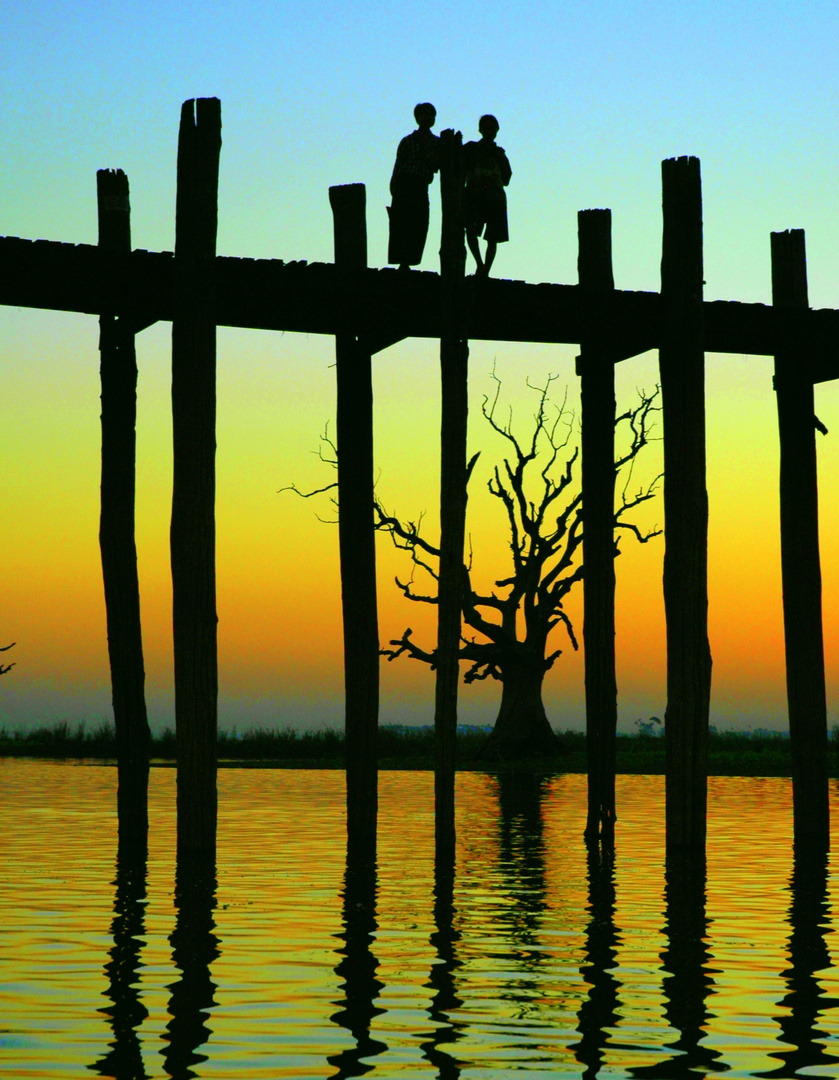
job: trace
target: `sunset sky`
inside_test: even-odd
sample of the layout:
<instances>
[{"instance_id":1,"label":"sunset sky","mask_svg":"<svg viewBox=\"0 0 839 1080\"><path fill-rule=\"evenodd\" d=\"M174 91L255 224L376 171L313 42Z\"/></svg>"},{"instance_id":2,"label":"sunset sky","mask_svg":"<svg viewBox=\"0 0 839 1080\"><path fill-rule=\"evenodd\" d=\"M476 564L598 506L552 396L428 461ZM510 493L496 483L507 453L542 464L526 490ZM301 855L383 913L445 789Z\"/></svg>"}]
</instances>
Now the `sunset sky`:
<instances>
[{"instance_id":1,"label":"sunset sky","mask_svg":"<svg viewBox=\"0 0 839 1080\"><path fill-rule=\"evenodd\" d=\"M397 140L413 128L412 105L430 99L438 109L437 131L451 126L476 139L478 116L493 111L514 172L508 195L511 241L499 249L494 274L530 281L576 282L576 211L604 205L612 210L616 286L657 290L661 242L660 161L688 153L702 159L706 299L770 301L769 232L789 228L806 229L811 305L839 305L838 7L829 2L548 2L384 3L311 0L123 4L104 0L5 0L0 45L1 138L0 235L96 243L96 169L123 168L130 178L133 246L166 251L173 247L177 126L182 100L215 95L223 102L218 252L230 256L328 261L332 258L331 183L366 183L370 265L385 264L388 185ZM317 520L330 509L277 491L285 485L322 486L330 474L316 456L319 434L334 421L334 343L330 338L219 329L218 336L218 590L221 726L340 724L342 690L337 528ZM0 681L0 726L23 727L63 720L97 723L112 716L98 544L99 451L98 324L94 317L0 307L0 378L2 470L0 645L15 640L14 670ZM711 718L719 727L786 726L777 501L777 424L769 358L707 356L710 635L714 667ZM150 719L156 730L174 724L168 535L171 492L170 325L158 323L139 336L137 533ZM436 530L439 415L438 351L434 342L408 340L374 358L377 489L387 508ZM558 374L557 395L576 405L575 346L472 344L470 448L482 450L468 516L477 570L485 583L506 573L503 524L484 486L499 449L478 413L494 363L521 431L533 411L525 383ZM623 730L665 709L661 539L637 550L626 539L617 565L620 720ZM831 433L818 439L829 724L839 723L839 387L817 387L817 413ZM431 723L434 676L405 659L382 667L382 722ZM380 549L380 624L383 643L411 625L424 644L432 641L433 613L407 605L391 583L407 569L383 538ZM568 646L545 685L549 717L557 728L583 726L582 657ZM647 353L618 367L619 406L657 382L657 356ZM461 692L462 721L492 723L501 687L483 684ZM438 266L439 190L435 182L424 270ZM661 464L658 444L638 468L653 477ZM660 498L644 520L663 524Z\"/></svg>"}]
</instances>

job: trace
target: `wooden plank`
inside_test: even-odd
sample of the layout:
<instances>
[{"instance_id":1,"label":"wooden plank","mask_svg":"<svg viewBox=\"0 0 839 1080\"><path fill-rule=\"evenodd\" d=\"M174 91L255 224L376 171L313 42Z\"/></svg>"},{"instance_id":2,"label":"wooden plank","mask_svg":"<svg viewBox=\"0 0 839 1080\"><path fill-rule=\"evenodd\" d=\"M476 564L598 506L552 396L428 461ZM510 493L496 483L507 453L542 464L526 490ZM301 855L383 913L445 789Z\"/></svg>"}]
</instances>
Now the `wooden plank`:
<instances>
[{"instance_id":1,"label":"wooden plank","mask_svg":"<svg viewBox=\"0 0 839 1080\"><path fill-rule=\"evenodd\" d=\"M455 766L460 645L464 579L463 565L467 492L466 451L468 409L468 341L465 336L463 283L465 270L465 255L462 197L463 187L462 141L460 133L448 130L441 133L441 159L440 176L442 205L440 351L441 378L440 555L435 707L435 831L437 859L448 858L455 845Z\"/></svg>"},{"instance_id":2,"label":"wooden plank","mask_svg":"<svg viewBox=\"0 0 839 1080\"><path fill-rule=\"evenodd\" d=\"M215 484L216 354L214 261L217 225L217 197L221 120L219 100L212 98L183 103L178 150L174 304L172 336L173 477L171 547L178 780L177 807L179 853L215 850L217 809L216 760L218 672L215 567Z\"/></svg>"},{"instance_id":3,"label":"wooden plank","mask_svg":"<svg viewBox=\"0 0 839 1080\"><path fill-rule=\"evenodd\" d=\"M601 323L596 321L582 338L578 370L581 379L583 548L584 576L584 630L586 717L586 736L588 767L588 806L586 837L590 843L614 844L617 695L615 666L614 461L615 389L614 358L602 344ZM595 299L613 290L611 210L588 210L578 213L578 267L580 286Z\"/></svg>"},{"instance_id":4,"label":"wooden plank","mask_svg":"<svg viewBox=\"0 0 839 1080\"><path fill-rule=\"evenodd\" d=\"M99 538L103 577L113 710L117 745L118 790L117 795L119 848L145 852L147 845L150 735L144 692L144 669L135 532L136 394L137 372L134 336L119 307L100 317L101 449L100 517ZM99 245L104 254L130 252L130 211L128 178L122 170L100 170L97 174Z\"/></svg>"},{"instance_id":5,"label":"wooden plank","mask_svg":"<svg viewBox=\"0 0 839 1080\"><path fill-rule=\"evenodd\" d=\"M377 745L379 694L379 661L374 514L373 397L371 355L349 322L336 339L337 420L339 532L343 625L345 690L345 734L348 852L365 862L375 861L377 816ZM330 187L329 196L334 218L335 268L352 273L367 266L366 195L363 183Z\"/></svg>"},{"instance_id":6,"label":"wooden plank","mask_svg":"<svg viewBox=\"0 0 839 1080\"><path fill-rule=\"evenodd\" d=\"M704 850L706 831L707 746L711 675L711 659L707 633L707 545L708 507L705 474L704 352L702 297L703 283L702 207L699 159L685 157L662 162L663 202L663 230L661 292L664 309L660 353L664 456L664 499L665 521L664 594L667 629L667 705L665 717L666 763L666 840L668 852L683 849Z\"/></svg>"},{"instance_id":7,"label":"wooden plank","mask_svg":"<svg viewBox=\"0 0 839 1080\"><path fill-rule=\"evenodd\" d=\"M780 520L787 696L792 755L794 827L795 844L829 841L826 705L818 515L818 487L813 384L807 376L801 344L792 340L775 356L775 383L780 439ZM771 234L773 303L779 307L808 308L805 239L803 229Z\"/></svg>"}]
</instances>

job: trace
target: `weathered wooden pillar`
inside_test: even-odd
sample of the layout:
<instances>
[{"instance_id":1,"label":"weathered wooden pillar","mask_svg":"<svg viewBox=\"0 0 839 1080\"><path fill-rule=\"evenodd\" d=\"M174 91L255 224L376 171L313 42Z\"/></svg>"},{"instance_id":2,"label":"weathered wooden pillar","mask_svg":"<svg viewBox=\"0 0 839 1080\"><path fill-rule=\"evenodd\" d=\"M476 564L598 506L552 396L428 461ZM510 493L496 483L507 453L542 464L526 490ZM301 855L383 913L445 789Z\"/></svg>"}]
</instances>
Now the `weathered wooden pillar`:
<instances>
[{"instance_id":1,"label":"weathered wooden pillar","mask_svg":"<svg viewBox=\"0 0 839 1080\"><path fill-rule=\"evenodd\" d=\"M818 489L813 385L800 342L790 335L780 345L775 357L775 384L780 438L780 521L787 694L792 757L795 842L829 842L829 823L826 706L818 516ZM771 234L773 304L777 307L807 309L808 297L804 230Z\"/></svg>"},{"instance_id":2,"label":"weathered wooden pillar","mask_svg":"<svg viewBox=\"0 0 839 1080\"><path fill-rule=\"evenodd\" d=\"M440 135L441 163L440 171L442 211L441 266L442 307L440 352L442 407L441 414L440 550L436 691L435 702L435 831L438 859L455 845L455 809L454 798L460 639L464 581L463 563L467 490L466 448L468 405L468 342L465 336L463 296L465 265L465 251L462 199L463 185L462 138L460 133L448 129Z\"/></svg>"},{"instance_id":3,"label":"weathered wooden pillar","mask_svg":"<svg viewBox=\"0 0 839 1080\"><path fill-rule=\"evenodd\" d=\"M663 241L661 275L662 323L660 353L664 454L664 498L665 520L664 593L667 631L666 786L666 834L668 850L704 848L706 832L707 744L711 678L711 658L707 632L707 539L708 509L705 470L702 207L699 159L684 157L662 161L663 201Z\"/></svg>"},{"instance_id":4,"label":"weathered wooden pillar","mask_svg":"<svg viewBox=\"0 0 839 1080\"><path fill-rule=\"evenodd\" d=\"M374 515L373 436L373 401L371 355L353 328L351 313L348 326L336 336L338 500L339 504L339 537L342 595L345 687L345 734L348 852L362 861L375 860L377 816L377 743L379 692L379 662ZM362 274L367 267L366 195L363 183L330 187L329 194L334 220L335 265L348 276Z\"/></svg>"},{"instance_id":5,"label":"weathered wooden pillar","mask_svg":"<svg viewBox=\"0 0 839 1080\"><path fill-rule=\"evenodd\" d=\"M136 397L137 371L133 329L126 317L127 303L123 310L100 315L101 447L100 541L118 764L118 829L120 850L128 846L146 850L148 825L147 799L150 739L144 692L144 670L135 533ZM129 189L128 178L122 170L98 170L97 177L99 245L108 255L123 256L131 251Z\"/></svg>"},{"instance_id":6,"label":"weathered wooden pillar","mask_svg":"<svg viewBox=\"0 0 839 1080\"><path fill-rule=\"evenodd\" d=\"M581 380L582 444L582 479L584 590L584 629L587 757L588 761L588 807L586 838L591 842L614 842L617 694L615 666L614 461L615 383L613 355L598 339L599 321L594 321L581 344L578 370ZM614 289L611 243L611 211L605 208L578 212L578 284L593 298L605 296Z\"/></svg>"},{"instance_id":7,"label":"weathered wooden pillar","mask_svg":"<svg viewBox=\"0 0 839 1080\"><path fill-rule=\"evenodd\" d=\"M218 174L221 133L220 101L213 98L186 101L182 108L178 152L174 304L172 336L173 488L171 547L178 778L177 807L179 853L215 850L217 807L216 772L217 709L217 625L215 583L215 449L216 387L215 262Z\"/></svg>"}]
</instances>

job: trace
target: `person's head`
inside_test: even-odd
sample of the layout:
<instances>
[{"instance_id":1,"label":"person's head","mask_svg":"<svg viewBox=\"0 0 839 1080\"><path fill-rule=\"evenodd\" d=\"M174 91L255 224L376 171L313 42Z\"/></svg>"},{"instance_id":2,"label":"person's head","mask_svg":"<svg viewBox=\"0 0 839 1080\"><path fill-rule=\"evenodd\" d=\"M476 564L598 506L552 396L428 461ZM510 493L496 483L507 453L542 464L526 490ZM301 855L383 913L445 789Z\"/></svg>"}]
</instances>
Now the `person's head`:
<instances>
[{"instance_id":1,"label":"person's head","mask_svg":"<svg viewBox=\"0 0 839 1080\"><path fill-rule=\"evenodd\" d=\"M432 103L425 102L416 105L414 111L414 116L419 128L427 130L434 126L436 119L436 110Z\"/></svg>"},{"instance_id":2,"label":"person's head","mask_svg":"<svg viewBox=\"0 0 839 1080\"><path fill-rule=\"evenodd\" d=\"M496 118L491 114L485 114L479 119L478 129L481 135L485 138L490 140L494 140L499 130L499 124Z\"/></svg>"}]
</instances>

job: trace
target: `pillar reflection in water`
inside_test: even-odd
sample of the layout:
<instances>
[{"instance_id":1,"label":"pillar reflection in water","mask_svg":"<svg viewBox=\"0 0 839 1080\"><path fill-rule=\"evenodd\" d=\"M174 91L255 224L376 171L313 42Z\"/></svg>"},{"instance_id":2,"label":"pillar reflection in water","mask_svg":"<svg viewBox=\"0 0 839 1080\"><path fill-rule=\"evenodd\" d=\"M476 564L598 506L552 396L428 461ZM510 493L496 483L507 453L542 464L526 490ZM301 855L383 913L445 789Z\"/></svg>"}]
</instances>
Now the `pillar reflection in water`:
<instances>
[{"instance_id":1,"label":"pillar reflection in water","mask_svg":"<svg viewBox=\"0 0 839 1080\"><path fill-rule=\"evenodd\" d=\"M502 773L496 776L498 788L501 868L507 893L517 900L510 910L510 940L515 949L511 957L530 971L537 969L545 957L539 937L546 908L546 876L542 800L549 778L531 773Z\"/></svg>"},{"instance_id":2,"label":"pillar reflection in water","mask_svg":"<svg viewBox=\"0 0 839 1080\"><path fill-rule=\"evenodd\" d=\"M609 1029L615 1027L619 1020L619 983L612 971L615 965L618 942L618 932L614 924L615 904L615 862L614 851L608 843L601 848L596 839L588 845L587 856L589 921L587 925L585 963L581 972L583 978L589 985L589 992L578 1013L579 1041L572 1046L578 1062L584 1067L583 1077L597 1077L603 1064Z\"/></svg>"},{"instance_id":3,"label":"pillar reflection in water","mask_svg":"<svg viewBox=\"0 0 839 1080\"><path fill-rule=\"evenodd\" d=\"M107 996L113 1004L99 1011L108 1016L114 1037L106 1054L87 1068L103 1076L129 1080L142 1080L149 1075L144 1067L138 1029L149 1013L140 999L138 983L142 964L140 959L145 929L145 910L147 867L146 851L141 847L128 848L123 845L118 853L115 882L114 916L111 926L113 944L104 970L108 981Z\"/></svg>"},{"instance_id":4,"label":"pillar reflection in water","mask_svg":"<svg viewBox=\"0 0 839 1080\"><path fill-rule=\"evenodd\" d=\"M708 921L706 917L706 866L704 854L683 851L668 854L665 873L666 921L662 932L667 944L661 955L666 1020L678 1033L678 1037L666 1046L673 1053L665 1060L630 1070L633 1077L671 1080L728 1069L720 1060L719 1053L702 1044L709 1020L707 1001L713 981L709 966L710 954L707 947Z\"/></svg>"},{"instance_id":5,"label":"pillar reflection in water","mask_svg":"<svg viewBox=\"0 0 839 1080\"><path fill-rule=\"evenodd\" d=\"M198 1076L192 1067L206 1060L208 1056L197 1051L208 1042L212 1033L208 1023L208 1015L216 1003L214 995L216 987L211 978L211 964L219 955L219 938L214 934L215 924L213 915L216 904L216 868L214 855L198 852L179 855L176 876L175 894L176 922L170 941L173 951L173 962L182 974L169 988L171 992L168 1009L170 1018L164 1038L168 1043L162 1053L167 1074L177 1080Z\"/></svg>"},{"instance_id":6,"label":"pillar reflection in water","mask_svg":"<svg viewBox=\"0 0 839 1080\"><path fill-rule=\"evenodd\" d=\"M377 876L376 863L355 855L348 850L344 884L343 913L344 927L342 957L334 971L342 981L343 998L335 1003L340 1009L330 1017L332 1022L346 1029L353 1038L354 1045L327 1059L336 1070L330 1075L337 1080L364 1075L374 1067L366 1061L387 1049L385 1042L372 1038L370 1029L375 1017L385 1011L374 1004L384 985L377 977L378 961L370 946L376 931Z\"/></svg>"},{"instance_id":7,"label":"pillar reflection in water","mask_svg":"<svg viewBox=\"0 0 839 1080\"><path fill-rule=\"evenodd\" d=\"M783 1062L778 1067L760 1074L765 1077L782 1078L791 1077L813 1067L830 1068L838 1072L839 1057L828 1052L824 1044L830 1035L818 1027L820 1014L839 1005L839 1000L826 996L819 985L818 972L832 966L825 938L830 918L827 895L828 853L826 848L818 844L795 847L790 884L791 899L788 915L790 934L788 939L789 967L782 973L787 986L787 992L781 1002L785 1012L775 1018L781 1030L782 1041L790 1048L771 1052L771 1056Z\"/></svg>"},{"instance_id":8,"label":"pillar reflection in water","mask_svg":"<svg viewBox=\"0 0 839 1080\"><path fill-rule=\"evenodd\" d=\"M458 997L455 974L462 962L457 958L456 946L461 937L455 926L454 886L455 878L454 851L450 849L442 851L438 845L435 866L434 906L434 930L429 939L437 962L432 964L427 985L432 993L429 1015L434 1027L429 1038L422 1043L423 1055L437 1070L438 1080L459 1080L462 1065L453 1053L455 1044L465 1025L454 1020L453 1016L464 1002Z\"/></svg>"}]
</instances>

